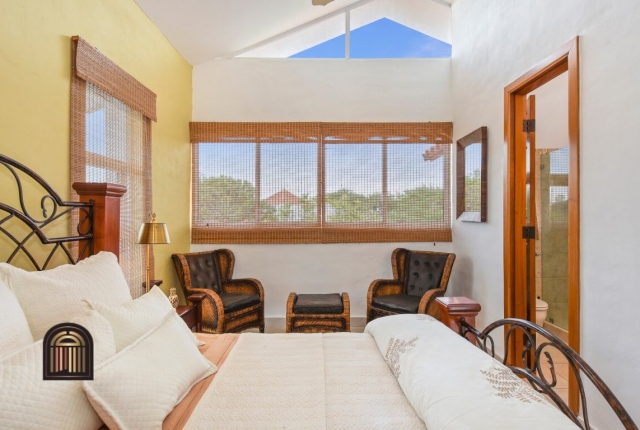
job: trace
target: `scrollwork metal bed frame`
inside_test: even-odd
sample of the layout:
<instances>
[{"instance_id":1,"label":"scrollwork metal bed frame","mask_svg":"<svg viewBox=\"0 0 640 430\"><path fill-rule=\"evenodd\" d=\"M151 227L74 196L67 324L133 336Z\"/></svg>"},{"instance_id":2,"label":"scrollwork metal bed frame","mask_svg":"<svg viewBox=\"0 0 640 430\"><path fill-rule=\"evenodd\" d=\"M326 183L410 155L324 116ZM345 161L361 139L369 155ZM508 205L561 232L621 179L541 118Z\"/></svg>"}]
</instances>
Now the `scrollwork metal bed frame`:
<instances>
[{"instance_id":1,"label":"scrollwork metal bed frame","mask_svg":"<svg viewBox=\"0 0 640 430\"><path fill-rule=\"evenodd\" d=\"M15 263L21 254L37 270L46 270L56 255L62 253L68 263L74 264L87 257L101 251L110 251L118 256L120 232L120 198L126 191L126 187L105 183L74 183L73 187L79 195L79 201L65 201L40 175L14 159L0 153L0 174L4 173L3 182L8 184L2 190L0 196L0 243L10 248L0 258L7 263ZM42 217L28 209L29 203L39 201ZM24 180L27 180L35 195L26 196ZM6 196L10 193L11 182L17 195L9 203ZM39 241L41 245L35 250L29 249L28 245ZM58 234L58 230L69 233Z\"/></svg>"},{"instance_id":2,"label":"scrollwork metal bed frame","mask_svg":"<svg viewBox=\"0 0 640 430\"><path fill-rule=\"evenodd\" d=\"M7 259L6 263L11 263L17 255L21 252L28 258L36 270L43 270L47 268L53 257L59 250L63 251L70 263L74 264L93 253L93 218L94 202L82 202L64 201L42 177L22 164L10 158L0 154L0 165L4 166L13 175L18 194L19 208L10 206L4 202L0 202L0 211L5 213L0 215L0 232L16 246ZM36 217L30 213L25 202L25 193L19 172L23 173L38 184L43 190L40 200L40 208L42 212L42 218ZM75 235L56 237L49 237L44 230L48 226L65 217L77 220L76 231ZM26 247L27 243L35 234L43 245L54 245L47 254L43 264L39 264L36 256ZM29 228L30 232L20 239L5 227L10 220L18 219ZM79 243L77 251L69 247L71 243Z\"/></svg>"},{"instance_id":3,"label":"scrollwork metal bed frame","mask_svg":"<svg viewBox=\"0 0 640 430\"><path fill-rule=\"evenodd\" d=\"M468 339L473 339L478 347L496 359L494 341L491 335L496 329L501 334L505 333L502 329L506 328L504 348L507 352L501 362L517 375L526 380L536 391L549 397L563 413L567 416L580 428L585 430L590 428L587 404L582 376L586 376L594 385L611 407L623 425L626 430L637 430L638 428L618 399L604 382L588 364L572 349L564 342L556 336L543 328L531 322L525 320L510 318L498 320L487 326L484 330L480 331L461 318L460 325L460 334ZM560 352L567 360L569 368L576 379L578 384L582 417L572 411L563 399L554 391L557 381L555 366L548 348L553 348ZM518 335L522 335L524 339L524 345L519 357L509 357L510 346ZM543 355L550 367L551 381L544 373L542 367ZM519 365L507 365L512 361ZM537 334L544 337L539 341Z\"/></svg>"}]
</instances>

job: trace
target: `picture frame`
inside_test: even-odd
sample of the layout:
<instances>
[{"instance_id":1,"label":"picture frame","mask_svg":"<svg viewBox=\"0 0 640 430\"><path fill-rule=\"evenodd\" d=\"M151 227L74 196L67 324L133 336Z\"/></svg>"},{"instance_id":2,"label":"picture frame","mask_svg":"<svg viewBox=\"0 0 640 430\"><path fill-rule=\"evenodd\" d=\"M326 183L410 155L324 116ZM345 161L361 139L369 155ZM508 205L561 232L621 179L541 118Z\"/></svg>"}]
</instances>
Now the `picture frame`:
<instances>
[{"instance_id":1,"label":"picture frame","mask_svg":"<svg viewBox=\"0 0 640 430\"><path fill-rule=\"evenodd\" d=\"M468 222L487 222L487 170L488 148L488 134L487 127L483 126L456 141L456 207L457 219Z\"/></svg>"}]
</instances>

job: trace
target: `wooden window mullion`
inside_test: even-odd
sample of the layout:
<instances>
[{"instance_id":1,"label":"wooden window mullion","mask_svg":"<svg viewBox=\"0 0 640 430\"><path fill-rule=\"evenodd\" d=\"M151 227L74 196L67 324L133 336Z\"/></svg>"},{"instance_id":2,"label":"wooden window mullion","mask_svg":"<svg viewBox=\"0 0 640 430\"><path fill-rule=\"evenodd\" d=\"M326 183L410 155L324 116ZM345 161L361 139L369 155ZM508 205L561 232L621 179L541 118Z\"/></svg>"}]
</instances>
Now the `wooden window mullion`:
<instances>
[{"instance_id":1,"label":"wooden window mullion","mask_svg":"<svg viewBox=\"0 0 640 430\"><path fill-rule=\"evenodd\" d=\"M320 136L318 147L318 185L317 212L317 220L319 224L321 229L325 226L325 144L322 136Z\"/></svg>"},{"instance_id":2,"label":"wooden window mullion","mask_svg":"<svg viewBox=\"0 0 640 430\"><path fill-rule=\"evenodd\" d=\"M260 223L261 204L260 200L261 190L261 144L258 139L256 142L256 153L255 160L256 158L255 179L256 184L255 187L255 220L256 224Z\"/></svg>"},{"instance_id":3,"label":"wooden window mullion","mask_svg":"<svg viewBox=\"0 0 640 430\"><path fill-rule=\"evenodd\" d=\"M385 141L382 145L382 209L381 207L382 215L382 223L386 225L388 222L388 146L385 137Z\"/></svg>"}]
</instances>

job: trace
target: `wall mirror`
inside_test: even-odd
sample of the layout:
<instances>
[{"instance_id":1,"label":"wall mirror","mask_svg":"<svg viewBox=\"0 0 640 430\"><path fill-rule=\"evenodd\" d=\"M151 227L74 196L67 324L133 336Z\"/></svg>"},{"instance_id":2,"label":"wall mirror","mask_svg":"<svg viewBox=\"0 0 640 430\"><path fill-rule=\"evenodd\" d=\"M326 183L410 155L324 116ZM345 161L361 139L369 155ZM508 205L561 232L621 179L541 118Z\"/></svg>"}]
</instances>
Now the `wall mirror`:
<instances>
[{"instance_id":1,"label":"wall mirror","mask_svg":"<svg viewBox=\"0 0 640 430\"><path fill-rule=\"evenodd\" d=\"M457 210L457 218L462 221L475 222L486 222L487 214L487 127L481 127L457 141Z\"/></svg>"}]
</instances>

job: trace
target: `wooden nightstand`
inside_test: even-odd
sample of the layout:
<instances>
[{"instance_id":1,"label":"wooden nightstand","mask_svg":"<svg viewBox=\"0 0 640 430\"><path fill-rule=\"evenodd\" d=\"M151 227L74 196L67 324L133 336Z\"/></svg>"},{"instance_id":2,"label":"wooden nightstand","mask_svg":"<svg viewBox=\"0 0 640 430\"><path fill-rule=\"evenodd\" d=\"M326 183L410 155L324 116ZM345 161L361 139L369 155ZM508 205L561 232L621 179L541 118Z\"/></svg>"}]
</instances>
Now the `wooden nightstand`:
<instances>
[{"instance_id":1,"label":"wooden nightstand","mask_svg":"<svg viewBox=\"0 0 640 430\"><path fill-rule=\"evenodd\" d=\"M178 314L185 322L190 329L195 332L202 332L202 310L201 303L204 298L205 294L196 294L186 298L194 305L179 306L175 309Z\"/></svg>"},{"instance_id":2,"label":"wooden nightstand","mask_svg":"<svg viewBox=\"0 0 640 430\"><path fill-rule=\"evenodd\" d=\"M176 309L177 312L191 330L196 332L199 331L198 327L196 311L197 311L195 306L190 306L178 306Z\"/></svg>"}]
</instances>

